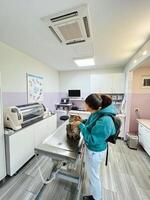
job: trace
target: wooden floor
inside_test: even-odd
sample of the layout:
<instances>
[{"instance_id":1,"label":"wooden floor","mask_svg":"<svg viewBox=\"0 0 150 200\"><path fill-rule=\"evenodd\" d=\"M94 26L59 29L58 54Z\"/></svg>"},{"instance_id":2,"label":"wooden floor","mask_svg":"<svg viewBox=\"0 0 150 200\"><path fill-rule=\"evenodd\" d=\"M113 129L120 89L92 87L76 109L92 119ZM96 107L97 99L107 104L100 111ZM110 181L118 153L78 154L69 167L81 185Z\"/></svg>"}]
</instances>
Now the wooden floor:
<instances>
[{"instance_id":1,"label":"wooden floor","mask_svg":"<svg viewBox=\"0 0 150 200\"><path fill-rule=\"evenodd\" d=\"M108 166L106 168L103 162L103 164L100 173L102 178L103 192L103 200L150 200L150 158L140 147L137 151L128 149L126 145L122 140L118 140L117 145L110 145ZM35 199L44 200L75 200L76 196L76 189L75 185L65 182L61 180L56 180L42 189L42 183L39 176L37 168L40 165L46 179L49 175L51 171L50 169L52 165L50 159L44 156L37 158L39 159L34 158L19 171L19 173L11 178L7 178L5 184L1 184L0 191L0 200L31 200ZM87 181L85 179L84 189L83 193L87 192L86 191L86 185ZM40 196L38 194L41 189Z\"/></svg>"}]
</instances>

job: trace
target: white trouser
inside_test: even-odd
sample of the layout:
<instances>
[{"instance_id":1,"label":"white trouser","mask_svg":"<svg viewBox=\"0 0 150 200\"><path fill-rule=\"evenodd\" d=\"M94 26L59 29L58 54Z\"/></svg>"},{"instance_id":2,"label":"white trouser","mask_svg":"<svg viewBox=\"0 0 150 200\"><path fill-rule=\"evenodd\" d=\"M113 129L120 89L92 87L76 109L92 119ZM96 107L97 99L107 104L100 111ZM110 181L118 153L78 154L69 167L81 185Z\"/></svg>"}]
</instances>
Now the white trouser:
<instances>
[{"instance_id":1,"label":"white trouser","mask_svg":"<svg viewBox=\"0 0 150 200\"><path fill-rule=\"evenodd\" d=\"M101 152L96 152L90 151L90 150L86 148L85 159L85 167L89 181L88 187L88 191L89 195L92 195L95 200L100 200L102 197L101 181L100 178L100 167L105 155L106 150Z\"/></svg>"}]
</instances>

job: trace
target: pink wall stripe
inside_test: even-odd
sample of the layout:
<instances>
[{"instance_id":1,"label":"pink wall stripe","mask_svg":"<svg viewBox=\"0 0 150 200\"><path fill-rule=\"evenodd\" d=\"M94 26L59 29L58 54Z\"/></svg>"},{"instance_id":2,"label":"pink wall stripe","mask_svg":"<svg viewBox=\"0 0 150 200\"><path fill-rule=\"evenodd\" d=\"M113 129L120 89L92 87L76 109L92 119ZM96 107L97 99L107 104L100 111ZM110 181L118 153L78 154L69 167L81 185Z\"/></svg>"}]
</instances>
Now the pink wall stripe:
<instances>
[{"instance_id":1,"label":"pink wall stripe","mask_svg":"<svg viewBox=\"0 0 150 200\"><path fill-rule=\"evenodd\" d=\"M149 119L150 119L150 94L131 94L131 98L130 96L131 101L130 118L129 131L131 132L135 132L135 134L138 130L138 126L136 120L137 116L136 118L135 109L138 108L139 110L139 112L140 118Z\"/></svg>"},{"instance_id":2,"label":"pink wall stripe","mask_svg":"<svg viewBox=\"0 0 150 200\"><path fill-rule=\"evenodd\" d=\"M24 104L28 103L27 100L27 94L23 92L3 92L2 96L3 100L3 105L6 106L11 106ZM49 110L54 111L55 109L55 103L59 102L59 93L55 92L57 93L51 92L53 93L44 93L44 99L43 104L47 107L48 107Z\"/></svg>"}]
</instances>

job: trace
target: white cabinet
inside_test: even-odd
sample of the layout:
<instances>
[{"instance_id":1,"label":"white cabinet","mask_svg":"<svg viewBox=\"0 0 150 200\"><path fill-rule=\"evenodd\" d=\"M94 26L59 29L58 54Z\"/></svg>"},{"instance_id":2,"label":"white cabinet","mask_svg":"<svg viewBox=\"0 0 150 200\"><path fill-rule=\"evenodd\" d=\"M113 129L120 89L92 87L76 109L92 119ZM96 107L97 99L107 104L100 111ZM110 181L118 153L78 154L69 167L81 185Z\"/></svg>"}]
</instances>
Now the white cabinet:
<instances>
[{"instance_id":1,"label":"white cabinet","mask_svg":"<svg viewBox=\"0 0 150 200\"><path fill-rule=\"evenodd\" d=\"M139 141L140 143L148 154L150 155L150 129L146 127L141 123L140 124L139 122L138 127Z\"/></svg>"},{"instance_id":2,"label":"white cabinet","mask_svg":"<svg viewBox=\"0 0 150 200\"><path fill-rule=\"evenodd\" d=\"M9 131L10 132L5 131L6 150L7 168L7 174L11 176L19 170L33 155L34 157L34 149L41 143L51 134L56 130L57 126L57 115L55 114L34 124L15 132L16 133Z\"/></svg>"},{"instance_id":3,"label":"white cabinet","mask_svg":"<svg viewBox=\"0 0 150 200\"><path fill-rule=\"evenodd\" d=\"M111 74L92 74L91 77L91 93L112 93L112 78Z\"/></svg>"},{"instance_id":4,"label":"white cabinet","mask_svg":"<svg viewBox=\"0 0 150 200\"><path fill-rule=\"evenodd\" d=\"M116 74L112 74L112 93L124 93L125 79L125 75L122 73L114 73Z\"/></svg>"},{"instance_id":5,"label":"white cabinet","mask_svg":"<svg viewBox=\"0 0 150 200\"><path fill-rule=\"evenodd\" d=\"M2 180L6 175L6 169L5 156L5 152L4 139L4 135L2 134L0 134L0 180Z\"/></svg>"},{"instance_id":6,"label":"white cabinet","mask_svg":"<svg viewBox=\"0 0 150 200\"><path fill-rule=\"evenodd\" d=\"M7 174L12 175L28 161L34 154L34 131L32 126L29 126L19 131L12 135L6 136L6 145L7 163Z\"/></svg>"},{"instance_id":7,"label":"white cabinet","mask_svg":"<svg viewBox=\"0 0 150 200\"><path fill-rule=\"evenodd\" d=\"M98 93L124 93L124 81L125 83L124 73L115 73L109 74L105 73L107 74L91 74L91 81L90 79L91 85L91 93L95 92Z\"/></svg>"},{"instance_id":8,"label":"white cabinet","mask_svg":"<svg viewBox=\"0 0 150 200\"><path fill-rule=\"evenodd\" d=\"M6 168L5 155L5 151L4 136L4 132L3 119L2 104L2 100L1 85L1 76L0 79L0 182L6 175Z\"/></svg>"},{"instance_id":9,"label":"white cabinet","mask_svg":"<svg viewBox=\"0 0 150 200\"><path fill-rule=\"evenodd\" d=\"M47 121L45 120L43 120L33 125L34 131L34 142L36 148L46 137L47 127Z\"/></svg>"},{"instance_id":10,"label":"white cabinet","mask_svg":"<svg viewBox=\"0 0 150 200\"><path fill-rule=\"evenodd\" d=\"M57 114L56 114L52 116L50 116L52 117L47 120L47 129L46 135L45 139L47 137L55 131L57 127Z\"/></svg>"},{"instance_id":11,"label":"white cabinet","mask_svg":"<svg viewBox=\"0 0 150 200\"><path fill-rule=\"evenodd\" d=\"M47 118L33 125L34 131L34 141L35 147L36 147L46 139L44 138L46 138L56 130L57 126L57 115L53 115L53 116Z\"/></svg>"}]
</instances>

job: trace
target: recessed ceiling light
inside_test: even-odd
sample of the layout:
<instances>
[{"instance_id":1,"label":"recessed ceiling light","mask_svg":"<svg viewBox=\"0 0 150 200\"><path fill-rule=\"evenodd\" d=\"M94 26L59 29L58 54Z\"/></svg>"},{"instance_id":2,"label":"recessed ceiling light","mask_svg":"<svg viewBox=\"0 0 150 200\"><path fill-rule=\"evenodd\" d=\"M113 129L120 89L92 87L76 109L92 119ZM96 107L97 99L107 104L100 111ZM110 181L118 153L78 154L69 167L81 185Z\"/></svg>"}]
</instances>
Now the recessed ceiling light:
<instances>
[{"instance_id":1,"label":"recessed ceiling light","mask_svg":"<svg viewBox=\"0 0 150 200\"><path fill-rule=\"evenodd\" d=\"M134 60L134 63L137 63L137 60Z\"/></svg>"},{"instance_id":2,"label":"recessed ceiling light","mask_svg":"<svg viewBox=\"0 0 150 200\"><path fill-rule=\"evenodd\" d=\"M74 63L75 62L77 66L82 67L90 66L94 66L95 64L94 58L87 58L83 59L74 59Z\"/></svg>"},{"instance_id":3,"label":"recessed ceiling light","mask_svg":"<svg viewBox=\"0 0 150 200\"><path fill-rule=\"evenodd\" d=\"M146 55L147 54L147 50L143 51L142 55Z\"/></svg>"}]
</instances>

